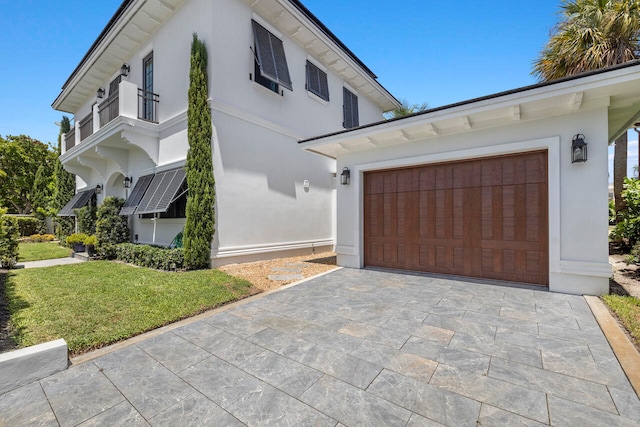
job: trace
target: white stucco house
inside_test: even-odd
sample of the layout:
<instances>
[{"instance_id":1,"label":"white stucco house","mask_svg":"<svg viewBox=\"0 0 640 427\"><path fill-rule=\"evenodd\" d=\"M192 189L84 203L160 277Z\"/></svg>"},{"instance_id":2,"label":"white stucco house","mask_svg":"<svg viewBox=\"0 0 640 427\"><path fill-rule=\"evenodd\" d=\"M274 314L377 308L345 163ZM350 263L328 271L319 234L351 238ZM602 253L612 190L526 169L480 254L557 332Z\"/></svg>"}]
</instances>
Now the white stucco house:
<instances>
[{"instance_id":1,"label":"white stucco house","mask_svg":"<svg viewBox=\"0 0 640 427\"><path fill-rule=\"evenodd\" d=\"M608 144L626 131L640 116L640 61L449 105L397 120L381 122L300 141L303 149L337 160L338 174L350 175L349 184L339 185L337 192L337 252L339 265L357 268L371 266L528 283L544 286L553 291L577 294L607 294L611 270L608 260Z\"/></svg>"},{"instance_id":2,"label":"white stucco house","mask_svg":"<svg viewBox=\"0 0 640 427\"><path fill-rule=\"evenodd\" d=\"M214 174L216 182L216 232L212 247L212 266L272 256L333 249L335 241L336 195L335 160L300 150L298 140L382 120L383 112L396 108L399 102L377 82L375 75L298 0L125 0L64 84L52 108L73 115L73 129L65 135L60 159L66 170L77 176L77 196L58 214L73 215L73 209L111 195L128 199L122 213L129 215L133 241L169 245L185 224L186 186L184 168L187 151L187 99L192 33L196 33L206 45L208 56L210 106L212 111Z\"/></svg>"}]
</instances>

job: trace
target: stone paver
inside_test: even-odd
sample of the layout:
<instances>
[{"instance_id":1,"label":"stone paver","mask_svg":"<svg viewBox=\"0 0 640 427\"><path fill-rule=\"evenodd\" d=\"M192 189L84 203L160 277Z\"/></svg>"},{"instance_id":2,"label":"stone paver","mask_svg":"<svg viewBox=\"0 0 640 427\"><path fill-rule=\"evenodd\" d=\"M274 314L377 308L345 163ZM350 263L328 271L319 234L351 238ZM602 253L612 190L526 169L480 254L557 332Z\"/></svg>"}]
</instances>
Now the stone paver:
<instances>
[{"instance_id":1,"label":"stone paver","mask_svg":"<svg viewBox=\"0 0 640 427\"><path fill-rule=\"evenodd\" d=\"M640 403L583 297L554 294L535 288L486 284L455 279L363 270L342 269L220 312L76 366L37 382L0 395L0 425L96 426L101 425L160 426L261 426L265 425L346 427L353 426L550 426L635 426L640 425Z\"/></svg>"}]
</instances>

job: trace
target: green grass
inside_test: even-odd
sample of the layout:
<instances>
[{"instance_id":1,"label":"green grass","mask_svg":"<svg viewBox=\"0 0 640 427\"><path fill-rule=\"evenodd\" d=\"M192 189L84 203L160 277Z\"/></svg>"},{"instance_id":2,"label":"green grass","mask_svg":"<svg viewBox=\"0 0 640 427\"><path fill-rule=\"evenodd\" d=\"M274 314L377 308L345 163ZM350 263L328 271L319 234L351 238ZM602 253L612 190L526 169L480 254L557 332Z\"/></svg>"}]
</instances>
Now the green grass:
<instances>
[{"instance_id":1,"label":"green grass","mask_svg":"<svg viewBox=\"0 0 640 427\"><path fill-rule=\"evenodd\" d=\"M183 272L163 272L106 261L95 261L78 264L34 269L9 271L6 283L6 290L15 340L21 346L28 346L61 338L66 340L72 356L119 341L182 319L245 296L251 292L251 284L243 279L239 279L216 270L206 270Z\"/></svg>"},{"instance_id":2,"label":"green grass","mask_svg":"<svg viewBox=\"0 0 640 427\"><path fill-rule=\"evenodd\" d=\"M71 252L70 249L61 246L56 242L19 242L19 261L34 261L52 259L69 257Z\"/></svg>"},{"instance_id":3,"label":"green grass","mask_svg":"<svg viewBox=\"0 0 640 427\"><path fill-rule=\"evenodd\" d=\"M629 296L609 295L604 295L602 298L607 306L616 314L633 339L637 347L640 347L640 299Z\"/></svg>"}]
</instances>

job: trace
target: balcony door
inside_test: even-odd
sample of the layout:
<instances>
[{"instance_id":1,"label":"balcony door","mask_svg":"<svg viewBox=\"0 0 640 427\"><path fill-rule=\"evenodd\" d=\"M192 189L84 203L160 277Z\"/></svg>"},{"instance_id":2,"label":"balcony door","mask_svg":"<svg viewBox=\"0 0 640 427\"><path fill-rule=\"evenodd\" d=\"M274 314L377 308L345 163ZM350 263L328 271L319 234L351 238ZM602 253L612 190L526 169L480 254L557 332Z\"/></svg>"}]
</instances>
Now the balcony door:
<instances>
[{"instance_id":1,"label":"balcony door","mask_svg":"<svg viewBox=\"0 0 640 427\"><path fill-rule=\"evenodd\" d=\"M152 52L143 59L143 92L142 97L143 99L142 110L143 119L151 121L155 120L154 109L154 103L153 94L154 90L153 83L153 52Z\"/></svg>"}]
</instances>

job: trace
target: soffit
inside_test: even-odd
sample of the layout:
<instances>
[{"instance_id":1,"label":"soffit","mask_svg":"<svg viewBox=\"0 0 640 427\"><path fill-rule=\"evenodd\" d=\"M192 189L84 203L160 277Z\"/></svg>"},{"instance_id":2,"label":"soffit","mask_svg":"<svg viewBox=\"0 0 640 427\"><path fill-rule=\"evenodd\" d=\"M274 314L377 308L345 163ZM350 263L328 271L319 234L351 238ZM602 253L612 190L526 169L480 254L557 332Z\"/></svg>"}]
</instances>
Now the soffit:
<instances>
[{"instance_id":1,"label":"soffit","mask_svg":"<svg viewBox=\"0 0 640 427\"><path fill-rule=\"evenodd\" d=\"M640 116L640 64L635 66L541 87L533 86L529 89L518 90L443 107L424 113L366 126L352 130L302 141L302 146L307 150L333 158L349 153L463 133L509 125L520 122L536 120L600 108L608 108L609 143L630 127Z\"/></svg>"},{"instance_id":2,"label":"soffit","mask_svg":"<svg viewBox=\"0 0 640 427\"><path fill-rule=\"evenodd\" d=\"M398 101L385 89L377 81L373 75L362 67L346 52L321 30L307 17L303 14L287 0L244 0L256 13L308 52L323 64L345 80L352 87L375 103L385 111L393 110L399 106Z\"/></svg>"},{"instance_id":3,"label":"soffit","mask_svg":"<svg viewBox=\"0 0 640 427\"><path fill-rule=\"evenodd\" d=\"M54 109L71 113L75 112L90 99L94 97L98 88L119 70L123 63L127 62L132 55L141 48L160 27L170 18L185 0L134 0L107 32L102 39L74 72L63 88L60 94L53 104Z\"/></svg>"}]
</instances>

